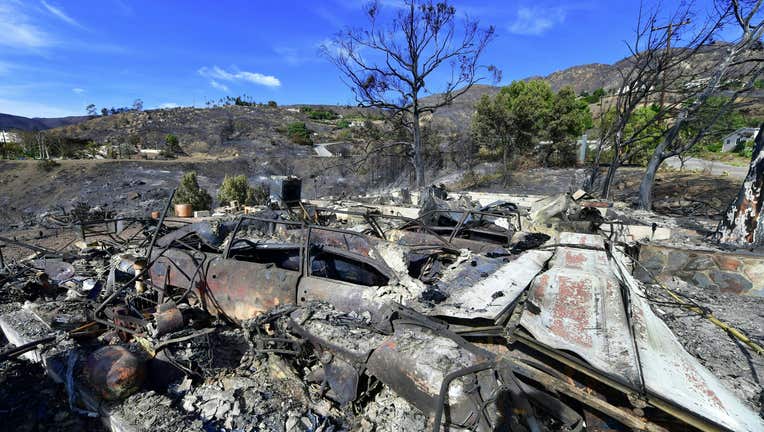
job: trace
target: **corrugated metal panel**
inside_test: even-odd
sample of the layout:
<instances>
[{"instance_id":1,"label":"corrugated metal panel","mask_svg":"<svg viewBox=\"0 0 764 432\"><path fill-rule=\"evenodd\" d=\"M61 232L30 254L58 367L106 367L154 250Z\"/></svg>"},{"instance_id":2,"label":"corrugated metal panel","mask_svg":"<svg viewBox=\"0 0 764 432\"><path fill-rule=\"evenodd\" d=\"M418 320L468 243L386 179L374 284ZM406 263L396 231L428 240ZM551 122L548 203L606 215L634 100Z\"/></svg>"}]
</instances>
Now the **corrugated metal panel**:
<instances>
[{"instance_id":1,"label":"corrugated metal panel","mask_svg":"<svg viewBox=\"0 0 764 432\"><path fill-rule=\"evenodd\" d=\"M559 247L552 259L550 269L534 280L527 300L537 307L527 307L520 322L537 340L553 348L574 352L598 370L635 388L640 389L639 374L641 373L649 393L669 401L730 430L739 431L764 431L764 421L724 386L715 376L684 350L676 337L660 318L653 313L638 282L631 276L621 257L609 261L601 237L593 235L562 233L560 243L602 248L598 250ZM632 336L621 289L621 281L630 300L629 305L634 332Z\"/></svg>"},{"instance_id":2,"label":"corrugated metal panel","mask_svg":"<svg viewBox=\"0 0 764 432\"><path fill-rule=\"evenodd\" d=\"M722 382L684 349L671 330L651 309L639 284L631 275L622 263L613 261L612 265L616 273L623 274L623 281L630 291L631 304L635 331L634 335L639 352L643 373L648 391L669 400L714 422L735 431L764 431L764 420L746 405L721 383ZM620 267L620 273L616 267Z\"/></svg>"},{"instance_id":3,"label":"corrugated metal panel","mask_svg":"<svg viewBox=\"0 0 764 432\"><path fill-rule=\"evenodd\" d=\"M589 250L566 247L558 247L549 269L535 280L529 293L527 307L519 323L539 341L554 348L573 352L615 380L637 387L640 382L635 353L618 281L607 269L608 261L604 250ZM601 239L569 236L561 236L560 242L564 244L579 244L596 247L603 247Z\"/></svg>"}]
</instances>

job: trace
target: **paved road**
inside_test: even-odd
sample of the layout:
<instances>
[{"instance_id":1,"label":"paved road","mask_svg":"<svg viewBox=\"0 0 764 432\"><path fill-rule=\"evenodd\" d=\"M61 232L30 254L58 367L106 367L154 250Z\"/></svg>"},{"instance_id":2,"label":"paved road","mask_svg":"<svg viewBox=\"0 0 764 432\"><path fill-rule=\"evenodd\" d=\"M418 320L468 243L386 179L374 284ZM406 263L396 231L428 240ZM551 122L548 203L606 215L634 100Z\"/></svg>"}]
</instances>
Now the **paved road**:
<instances>
[{"instance_id":1,"label":"paved road","mask_svg":"<svg viewBox=\"0 0 764 432\"><path fill-rule=\"evenodd\" d=\"M726 172L729 176L742 179L747 175L748 167L741 167L729 165L718 161L712 161L694 158L690 158L685 161L684 168L690 170L709 171L711 175L722 175ZM669 166L676 168L680 167L681 163L678 157L673 157L668 159L664 162Z\"/></svg>"},{"instance_id":2,"label":"paved road","mask_svg":"<svg viewBox=\"0 0 764 432\"><path fill-rule=\"evenodd\" d=\"M327 149L327 146L335 144L340 144L343 142L330 142L326 143L319 143L313 145L313 149L318 157L336 157L333 153Z\"/></svg>"}]
</instances>

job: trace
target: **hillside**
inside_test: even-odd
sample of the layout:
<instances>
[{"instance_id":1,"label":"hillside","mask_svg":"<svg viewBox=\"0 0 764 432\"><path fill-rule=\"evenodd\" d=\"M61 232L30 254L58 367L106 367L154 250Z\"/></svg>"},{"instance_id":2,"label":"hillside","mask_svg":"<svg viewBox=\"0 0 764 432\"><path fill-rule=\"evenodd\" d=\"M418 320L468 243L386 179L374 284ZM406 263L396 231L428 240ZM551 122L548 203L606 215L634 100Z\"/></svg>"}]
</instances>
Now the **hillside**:
<instances>
[{"instance_id":1,"label":"hillside","mask_svg":"<svg viewBox=\"0 0 764 432\"><path fill-rule=\"evenodd\" d=\"M88 116L75 116L55 118L30 118L8 114L0 113L0 130L13 130L34 131L45 130L80 123L91 118Z\"/></svg>"},{"instance_id":2,"label":"hillside","mask_svg":"<svg viewBox=\"0 0 764 432\"><path fill-rule=\"evenodd\" d=\"M265 156L275 157L298 156L313 153L309 146L292 143L286 132L287 125L297 122L305 122L314 143L341 140L343 135L339 120L315 120L298 107L230 106L209 108L196 108L190 107L129 112L94 118L82 123L54 129L49 132L55 136L113 146L128 146L131 151L138 147L145 149L164 149L166 135L172 134L178 137L180 146L186 155L206 157ZM373 110L332 106L311 106L315 109L331 110L348 121L361 120L380 117Z\"/></svg>"},{"instance_id":3,"label":"hillside","mask_svg":"<svg viewBox=\"0 0 764 432\"><path fill-rule=\"evenodd\" d=\"M187 154L215 156L254 155L269 154L275 149L282 151L291 148L297 155L305 152L305 147L292 145L283 130L291 122L305 122L313 134L313 142L341 141L349 134L340 132L337 121L312 120L297 107L237 106L225 106L212 108L182 108L129 112L103 117L74 117L58 119L26 119L22 117L0 115L0 127L10 128L2 123L5 118L13 119L20 129L42 129L59 126L51 131L58 136L102 144L119 145L127 143L134 147L162 149L166 134L173 134L179 137L182 149ZM597 89L614 90L621 84L619 71L629 67L630 56L611 65L597 63L575 66L541 77L530 77L525 79L544 79L556 91L566 86L572 87L577 93L592 92ZM494 95L500 87L480 84L474 86L454 101L452 105L440 108L432 117L434 128L439 131L464 133L468 130L475 103L484 95ZM702 48L700 52L685 68L704 71L716 62L726 46L722 44L714 44ZM329 109L351 121L379 117L367 109L333 106L315 107ZM751 96L747 110L756 115L762 112L764 92L758 91ZM439 98L437 94L426 98Z\"/></svg>"}]
</instances>

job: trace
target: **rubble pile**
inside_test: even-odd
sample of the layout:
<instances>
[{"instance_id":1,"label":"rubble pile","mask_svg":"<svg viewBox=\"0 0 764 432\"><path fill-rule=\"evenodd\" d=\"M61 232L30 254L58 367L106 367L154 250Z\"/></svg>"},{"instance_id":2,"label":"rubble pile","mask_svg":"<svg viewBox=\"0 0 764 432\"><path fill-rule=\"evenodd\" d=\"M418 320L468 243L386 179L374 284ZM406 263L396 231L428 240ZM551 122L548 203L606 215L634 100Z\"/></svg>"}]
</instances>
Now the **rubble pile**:
<instances>
[{"instance_id":1,"label":"rubble pile","mask_svg":"<svg viewBox=\"0 0 764 432\"><path fill-rule=\"evenodd\" d=\"M330 207L297 200L284 207L196 219L123 217L90 212L73 220L58 220L59 225L81 237L59 250L1 236L0 242L26 252L6 256L0 270L0 327L8 342L0 353L0 379L13 386L32 385L39 397L1 385L0 401L14 402L4 409L17 429L93 429L97 421L107 430L331 431L468 430L552 431L557 430L762 430L764 423L756 399L762 388L731 383L718 365L695 359L709 354L680 342L671 330L686 333L657 293L631 277L634 245L601 233L609 222L598 204L566 195L543 199L528 207L503 199L484 204L466 197L453 199L441 188L427 190L418 208L394 204L333 203ZM32 422L32 401L50 400L52 412ZM59 385L31 384L30 375L44 373Z\"/></svg>"}]
</instances>

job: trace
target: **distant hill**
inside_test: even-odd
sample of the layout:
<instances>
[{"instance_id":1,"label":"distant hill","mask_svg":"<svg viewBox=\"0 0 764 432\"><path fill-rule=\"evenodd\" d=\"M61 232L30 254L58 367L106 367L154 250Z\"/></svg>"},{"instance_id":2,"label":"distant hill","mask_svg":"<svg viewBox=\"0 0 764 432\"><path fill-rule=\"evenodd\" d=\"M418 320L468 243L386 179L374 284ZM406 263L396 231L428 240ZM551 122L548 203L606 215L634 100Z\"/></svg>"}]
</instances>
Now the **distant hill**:
<instances>
[{"instance_id":1,"label":"distant hill","mask_svg":"<svg viewBox=\"0 0 764 432\"><path fill-rule=\"evenodd\" d=\"M71 125L80 123L90 119L90 116L75 116L55 118L30 118L8 114L0 113L0 130L12 130L35 131L50 129L58 127Z\"/></svg>"},{"instance_id":2,"label":"distant hill","mask_svg":"<svg viewBox=\"0 0 764 432\"><path fill-rule=\"evenodd\" d=\"M611 65L598 63L573 66L550 74L546 76L531 76L523 80L539 79L548 82L554 91L559 91L562 87L570 86L578 95L585 91L590 93L599 88L612 91L617 90L621 84L621 77L620 72L630 67L631 57L627 57ZM499 92L500 87L487 85L475 85L451 104L437 110L433 117L435 121L439 122L441 127L454 127L458 130L464 131L469 127L475 104L483 95L492 96ZM681 67L693 70L707 70L719 60L720 56L724 54L726 46L723 42L702 47L697 55L689 62ZM764 92L757 90L750 93L748 98L750 105L744 109L753 115L761 115L764 111ZM428 98L440 97L440 95L433 95ZM758 54L753 51L751 55Z\"/></svg>"}]
</instances>

